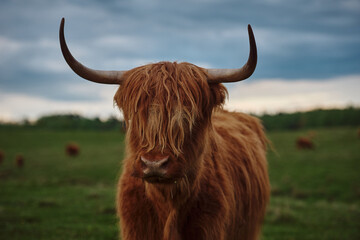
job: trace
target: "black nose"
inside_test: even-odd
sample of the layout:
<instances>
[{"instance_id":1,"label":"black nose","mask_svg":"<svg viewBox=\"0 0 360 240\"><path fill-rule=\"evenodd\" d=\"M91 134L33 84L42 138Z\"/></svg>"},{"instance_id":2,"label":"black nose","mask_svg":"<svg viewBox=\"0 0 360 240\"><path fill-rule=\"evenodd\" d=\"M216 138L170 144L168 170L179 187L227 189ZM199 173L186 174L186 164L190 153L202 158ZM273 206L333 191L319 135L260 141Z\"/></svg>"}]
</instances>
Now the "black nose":
<instances>
[{"instance_id":1,"label":"black nose","mask_svg":"<svg viewBox=\"0 0 360 240\"><path fill-rule=\"evenodd\" d=\"M169 156L165 156L165 157L158 160L155 160L149 159L143 156L141 156L141 159L143 170L144 175L162 175L166 174L166 168L169 160Z\"/></svg>"}]
</instances>

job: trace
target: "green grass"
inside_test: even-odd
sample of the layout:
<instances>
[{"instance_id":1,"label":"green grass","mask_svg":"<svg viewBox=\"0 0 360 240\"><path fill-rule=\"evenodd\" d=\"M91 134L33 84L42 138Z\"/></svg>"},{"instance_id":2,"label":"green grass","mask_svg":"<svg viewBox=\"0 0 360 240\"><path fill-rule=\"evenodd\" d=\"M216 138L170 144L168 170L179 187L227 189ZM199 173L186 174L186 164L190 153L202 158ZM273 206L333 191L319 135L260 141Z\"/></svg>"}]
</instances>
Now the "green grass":
<instances>
[{"instance_id":1,"label":"green grass","mask_svg":"<svg viewBox=\"0 0 360 240\"><path fill-rule=\"evenodd\" d=\"M0 166L0 239L24 240L41 239L59 240L104 239L118 239L118 220L115 214L115 194L116 182L120 172L124 145L123 134L119 132L76 131L68 132L38 130L0 129L0 148L6 155L4 162ZM270 175L272 186L272 195L263 230L263 240L283 239L360 239L360 139L358 139L354 128L336 128L332 129L316 129L315 150L300 151L295 148L294 142L297 136L305 135L307 131L278 131L268 133L276 151L268 153ZM64 147L70 141L77 142L81 148L80 156L75 157L65 156ZM14 161L15 156L20 153L25 157L25 166L21 169L16 168Z\"/></svg>"},{"instance_id":2,"label":"green grass","mask_svg":"<svg viewBox=\"0 0 360 240\"><path fill-rule=\"evenodd\" d=\"M118 234L117 221L115 214L115 188L121 165L120 160L123 155L123 135L118 132L98 132L84 131L64 132L33 130L18 130L0 130L0 148L6 153L6 158L0 168L0 239L112 239L117 239ZM65 153L65 145L72 140L80 145L80 155L76 157L68 157ZM14 162L15 156L21 152L26 160L23 169L17 169Z\"/></svg>"},{"instance_id":3,"label":"green grass","mask_svg":"<svg viewBox=\"0 0 360 240\"><path fill-rule=\"evenodd\" d=\"M289 131L269 132L269 137L274 145L275 151L268 154L269 170L272 187L272 196L265 223L263 235L265 240L272 239L360 239L360 141L357 137L357 131L353 128L336 128L332 129L317 129L315 139L315 150L299 150L295 148L295 138L306 135L308 131Z\"/></svg>"}]
</instances>

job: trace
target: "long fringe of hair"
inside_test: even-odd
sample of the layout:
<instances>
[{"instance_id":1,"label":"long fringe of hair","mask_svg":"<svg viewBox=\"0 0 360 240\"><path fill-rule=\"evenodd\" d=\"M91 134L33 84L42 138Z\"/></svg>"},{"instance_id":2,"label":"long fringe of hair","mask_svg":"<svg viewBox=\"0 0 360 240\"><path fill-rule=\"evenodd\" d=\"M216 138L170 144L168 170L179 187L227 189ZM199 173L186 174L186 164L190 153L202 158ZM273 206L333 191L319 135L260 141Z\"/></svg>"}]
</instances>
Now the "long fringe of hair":
<instances>
[{"instance_id":1,"label":"long fringe of hair","mask_svg":"<svg viewBox=\"0 0 360 240\"><path fill-rule=\"evenodd\" d=\"M213 109L213 105L221 105L227 94L226 88L218 83L216 92L208 85L206 78L206 73L200 68L189 63L182 63L160 62L139 67L132 70L127 73L126 81L122 84L115 95L114 99L119 108L122 109L129 132L139 135L131 137L137 142L137 148L146 149L148 152L156 148L163 152L167 148L171 150L176 156L182 153L182 149L187 132L191 133L195 125L198 120L209 121Z\"/></svg>"}]
</instances>

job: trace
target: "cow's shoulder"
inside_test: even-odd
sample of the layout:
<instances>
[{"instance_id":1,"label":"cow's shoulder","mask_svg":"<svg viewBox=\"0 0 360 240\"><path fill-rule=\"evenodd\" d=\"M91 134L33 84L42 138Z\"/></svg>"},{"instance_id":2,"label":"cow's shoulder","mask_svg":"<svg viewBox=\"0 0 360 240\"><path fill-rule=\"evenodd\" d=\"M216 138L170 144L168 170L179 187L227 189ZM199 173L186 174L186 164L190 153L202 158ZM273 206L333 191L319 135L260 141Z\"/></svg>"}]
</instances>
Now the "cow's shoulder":
<instances>
[{"instance_id":1,"label":"cow's shoulder","mask_svg":"<svg viewBox=\"0 0 360 240\"><path fill-rule=\"evenodd\" d=\"M214 112L212 119L213 128L218 135L226 141L231 141L235 139L233 138L239 139L239 136L243 136L250 141L260 141L265 148L268 141L265 135L263 126L261 122L258 118L244 113L236 112L232 112L220 109Z\"/></svg>"}]
</instances>

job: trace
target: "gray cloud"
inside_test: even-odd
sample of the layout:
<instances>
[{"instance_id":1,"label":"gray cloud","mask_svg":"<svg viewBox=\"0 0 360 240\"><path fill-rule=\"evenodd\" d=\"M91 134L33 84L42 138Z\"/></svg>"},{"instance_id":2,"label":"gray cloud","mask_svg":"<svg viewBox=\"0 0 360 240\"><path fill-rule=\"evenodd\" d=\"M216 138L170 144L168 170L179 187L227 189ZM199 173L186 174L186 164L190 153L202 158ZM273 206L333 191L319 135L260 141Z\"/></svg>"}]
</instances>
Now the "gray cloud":
<instances>
[{"instance_id":1,"label":"gray cloud","mask_svg":"<svg viewBox=\"0 0 360 240\"><path fill-rule=\"evenodd\" d=\"M259 50L259 63L253 79L268 78L280 78L290 80L306 78L318 81L334 77L360 73L360 3L356 0L261 0L248 1L228 0L186 0L182 1L152 0L117 1L83 0L48 1L42 0L20 0L14 1L6 0L0 2L0 90L10 93L38 96L48 99L69 101L82 99L96 102L102 97L94 93L71 91L69 87L81 81L68 67L61 56L58 40L58 29L61 17L66 17L65 33L70 49L79 60L89 67L106 70L127 69L143 64L164 60L192 62L205 67L230 68L241 66L246 60L248 52L248 44L246 26L252 23Z\"/></svg>"}]
</instances>

